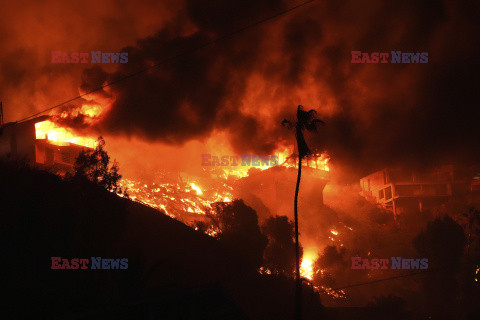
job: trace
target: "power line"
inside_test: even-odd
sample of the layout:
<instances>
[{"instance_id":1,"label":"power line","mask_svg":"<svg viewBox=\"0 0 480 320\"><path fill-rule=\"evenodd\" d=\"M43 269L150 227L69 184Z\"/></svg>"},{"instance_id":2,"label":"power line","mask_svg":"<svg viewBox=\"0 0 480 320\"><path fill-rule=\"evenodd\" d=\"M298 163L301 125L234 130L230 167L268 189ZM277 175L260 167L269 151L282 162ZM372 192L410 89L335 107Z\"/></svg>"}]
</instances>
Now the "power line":
<instances>
[{"instance_id":1,"label":"power line","mask_svg":"<svg viewBox=\"0 0 480 320\"><path fill-rule=\"evenodd\" d=\"M432 272L437 272L446 269L452 268L456 267L452 265L448 265L446 266L434 269L429 269L422 271L410 273L381 279L369 281L370 282L365 282L334 288L330 289L333 290L341 290L354 287L366 285L381 282L400 278L418 275L420 274L424 274ZM459 263L459 265L476 265L479 263L472 261L467 261Z\"/></svg>"},{"instance_id":2,"label":"power line","mask_svg":"<svg viewBox=\"0 0 480 320\"><path fill-rule=\"evenodd\" d=\"M309 4L317 0L309 0L298 5L289 8L264 19L258 21L239 29L209 41L199 46L171 56L149 67L140 70L103 85L85 93L77 96L54 106L31 115L18 121L19 123L61 106L68 103L105 88L113 85L119 82L130 78L147 71L160 66L173 60L192 53L218 42L222 41L242 32L255 27L300 8Z\"/></svg>"},{"instance_id":3,"label":"power line","mask_svg":"<svg viewBox=\"0 0 480 320\"><path fill-rule=\"evenodd\" d=\"M438 271L439 270L427 270L425 271L417 272L401 275L396 276L392 277L375 280L367 282L359 283L345 286L336 288L331 289L333 290L341 290L354 287L366 285L385 281L390 280L406 277L422 274L426 274L426 273Z\"/></svg>"}]
</instances>

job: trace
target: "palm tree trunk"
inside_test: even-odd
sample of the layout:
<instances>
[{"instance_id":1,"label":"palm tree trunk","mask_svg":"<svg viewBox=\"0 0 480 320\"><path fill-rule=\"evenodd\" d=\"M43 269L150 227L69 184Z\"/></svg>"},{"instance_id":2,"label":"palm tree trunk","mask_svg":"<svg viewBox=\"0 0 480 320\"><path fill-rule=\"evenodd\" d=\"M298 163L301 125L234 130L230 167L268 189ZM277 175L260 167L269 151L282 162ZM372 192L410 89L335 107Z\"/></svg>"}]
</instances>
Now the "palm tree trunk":
<instances>
[{"instance_id":1,"label":"palm tree trunk","mask_svg":"<svg viewBox=\"0 0 480 320\"><path fill-rule=\"evenodd\" d=\"M301 308L302 296L301 291L302 287L300 271L300 250L299 243L298 220L298 197L301 177L302 163L302 157L303 156L299 155L298 171L297 178L295 193L294 206L294 212L295 234L295 242L296 264L296 276L295 299L295 320L301 320Z\"/></svg>"}]
</instances>

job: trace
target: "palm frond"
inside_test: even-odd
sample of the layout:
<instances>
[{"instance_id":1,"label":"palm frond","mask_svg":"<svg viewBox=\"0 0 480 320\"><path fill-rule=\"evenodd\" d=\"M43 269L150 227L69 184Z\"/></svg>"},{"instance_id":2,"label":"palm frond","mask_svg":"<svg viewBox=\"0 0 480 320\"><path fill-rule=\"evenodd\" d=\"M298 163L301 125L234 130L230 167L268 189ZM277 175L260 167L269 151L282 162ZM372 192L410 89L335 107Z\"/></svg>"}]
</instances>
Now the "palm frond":
<instances>
[{"instance_id":1,"label":"palm frond","mask_svg":"<svg viewBox=\"0 0 480 320\"><path fill-rule=\"evenodd\" d=\"M324 125L326 124L321 120L316 118L306 124L305 125L305 129L306 127L307 131L317 131L318 126L317 125L317 124Z\"/></svg>"},{"instance_id":2,"label":"palm frond","mask_svg":"<svg viewBox=\"0 0 480 320\"><path fill-rule=\"evenodd\" d=\"M285 119L281 122L282 126L289 128L287 129L292 129L294 125L293 124L292 122Z\"/></svg>"},{"instance_id":3,"label":"palm frond","mask_svg":"<svg viewBox=\"0 0 480 320\"><path fill-rule=\"evenodd\" d=\"M312 109L308 111L307 114L308 118L310 121L314 119L315 119L315 118L317 114L316 110Z\"/></svg>"}]
</instances>

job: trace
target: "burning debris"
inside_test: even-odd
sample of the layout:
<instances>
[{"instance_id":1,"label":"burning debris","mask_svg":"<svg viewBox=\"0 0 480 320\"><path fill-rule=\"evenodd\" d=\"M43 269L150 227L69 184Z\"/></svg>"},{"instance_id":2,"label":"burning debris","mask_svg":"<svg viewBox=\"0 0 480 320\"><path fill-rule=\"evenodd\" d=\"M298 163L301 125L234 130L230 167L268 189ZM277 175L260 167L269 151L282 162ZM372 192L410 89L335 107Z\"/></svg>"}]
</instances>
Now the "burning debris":
<instances>
[{"instance_id":1,"label":"burning debris","mask_svg":"<svg viewBox=\"0 0 480 320\"><path fill-rule=\"evenodd\" d=\"M127 189L132 200L137 201L164 212L171 217L186 223L190 223L200 218L210 209L212 204L218 202L230 202L232 198L231 189L225 184L223 190L208 188L201 188L199 182L189 182L195 178L179 177L175 182L169 179L167 174L160 172L155 175L157 178L156 182L148 184L124 178L121 183L122 187Z\"/></svg>"},{"instance_id":2,"label":"burning debris","mask_svg":"<svg viewBox=\"0 0 480 320\"><path fill-rule=\"evenodd\" d=\"M293 167L285 160L278 168L274 167L256 171L247 166L221 167L203 167L201 176L194 176L184 173L178 175L161 172L152 173L156 181L148 184L128 178L122 179L122 186L128 189L132 199L143 203L166 212L170 216L185 222L195 221L196 215L205 215L206 211L210 209L212 204L218 202L229 202L239 197L242 192L237 189L255 182L259 179L269 181L268 176L274 177L278 170L282 171ZM311 161L310 166L317 166L321 162L324 169L328 169L326 156L322 155L320 161ZM258 183L258 188L263 188L264 183ZM286 159L283 154L279 153L280 159ZM316 170L312 168L312 173ZM324 174L319 171L319 175Z\"/></svg>"},{"instance_id":3,"label":"burning debris","mask_svg":"<svg viewBox=\"0 0 480 320\"><path fill-rule=\"evenodd\" d=\"M475 269L475 272L474 281L476 285L480 285L480 280L479 282L480 274L480 267L478 264Z\"/></svg>"},{"instance_id":4,"label":"burning debris","mask_svg":"<svg viewBox=\"0 0 480 320\"><path fill-rule=\"evenodd\" d=\"M317 252L309 252L307 251L303 253L301 265L300 270L301 276L309 280L313 280L314 274L317 270L314 270L314 264L317 257Z\"/></svg>"},{"instance_id":5,"label":"burning debris","mask_svg":"<svg viewBox=\"0 0 480 320\"><path fill-rule=\"evenodd\" d=\"M35 123L36 137L37 140L43 140L48 141L53 144L64 145L69 143L87 147L90 148L95 148L96 144L96 138L84 137L80 136L70 129L60 126L56 123L50 120L46 120L39 122Z\"/></svg>"}]
</instances>

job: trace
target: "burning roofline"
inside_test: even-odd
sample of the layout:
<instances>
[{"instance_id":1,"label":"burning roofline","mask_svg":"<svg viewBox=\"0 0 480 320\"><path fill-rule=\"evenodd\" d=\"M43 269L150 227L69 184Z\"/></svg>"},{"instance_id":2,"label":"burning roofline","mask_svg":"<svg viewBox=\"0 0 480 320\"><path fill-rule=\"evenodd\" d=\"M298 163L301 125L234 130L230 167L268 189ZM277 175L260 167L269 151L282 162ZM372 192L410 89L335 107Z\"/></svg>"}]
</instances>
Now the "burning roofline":
<instances>
[{"instance_id":1,"label":"burning roofline","mask_svg":"<svg viewBox=\"0 0 480 320\"><path fill-rule=\"evenodd\" d=\"M43 115L32 119L20 122L17 122L19 121L5 123L1 128L3 129L4 128L10 127L16 125L27 125L34 124L48 120L51 118L49 115Z\"/></svg>"}]
</instances>

